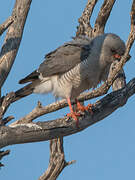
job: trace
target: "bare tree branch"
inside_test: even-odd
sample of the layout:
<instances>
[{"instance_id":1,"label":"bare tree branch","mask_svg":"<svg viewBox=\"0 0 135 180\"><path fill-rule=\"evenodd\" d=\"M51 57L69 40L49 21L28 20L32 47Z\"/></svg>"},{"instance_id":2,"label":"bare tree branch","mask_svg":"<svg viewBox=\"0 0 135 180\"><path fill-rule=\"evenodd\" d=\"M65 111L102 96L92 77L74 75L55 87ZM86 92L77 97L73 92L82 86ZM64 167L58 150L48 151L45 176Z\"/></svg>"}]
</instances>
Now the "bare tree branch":
<instances>
[{"instance_id":1,"label":"bare tree branch","mask_svg":"<svg viewBox=\"0 0 135 180\"><path fill-rule=\"evenodd\" d=\"M60 138L55 139L51 140L50 141L50 159L48 168L45 173L41 176L40 176L39 180L56 180L56 179L64 168L68 165L73 164L75 161L66 162L64 153L63 142L63 138L62 137Z\"/></svg>"},{"instance_id":2,"label":"bare tree branch","mask_svg":"<svg viewBox=\"0 0 135 180\"><path fill-rule=\"evenodd\" d=\"M97 0L88 0L87 4L83 12L81 17L78 19L79 25L77 28L76 36L81 35L87 35L89 37L94 37L100 34L102 34L104 33L104 29L107 21L110 15L110 13L116 0L104 0L104 2L101 8L97 18L95 22L94 28L91 27L90 23L90 19L94 8L97 2Z\"/></svg>"},{"instance_id":3,"label":"bare tree branch","mask_svg":"<svg viewBox=\"0 0 135 180\"><path fill-rule=\"evenodd\" d=\"M87 35L88 37L92 37L91 32L92 32L92 28L90 24L90 19L94 8L98 0L88 0L87 4L82 14L82 16L78 19L79 25L77 28L76 36L81 35Z\"/></svg>"},{"instance_id":4,"label":"bare tree branch","mask_svg":"<svg viewBox=\"0 0 135 180\"><path fill-rule=\"evenodd\" d=\"M8 75L13 64L21 41L24 27L27 16L30 6L32 0L16 0L16 2L13 11L12 16L17 18L15 20L10 26L9 25L8 31L5 38L4 44L0 53L0 88L1 88Z\"/></svg>"},{"instance_id":5,"label":"bare tree branch","mask_svg":"<svg viewBox=\"0 0 135 180\"><path fill-rule=\"evenodd\" d=\"M79 119L79 128L76 127L76 123L74 119L67 117L50 121L44 122L31 123L23 124L19 124L7 126L1 126L0 129L0 148L10 145L23 143L34 142L50 140L59 137L67 136L80 131L95 123L96 123L108 116L117 109L122 106L127 102L128 98L135 94L135 78L134 78L123 88L119 90L113 92L109 94L94 104L92 109L93 113L92 115L88 112L82 113L82 115Z\"/></svg>"},{"instance_id":6,"label":"bare tree branch","mask_svg":"<svg viewBox=\"0 0 135 180\"><path fill-rule=\"evenodd\" d=\"M123 69L121 69L121 71L117 74L116 78L113 83L112 86L112 90L115 91L124 87L125 87L126 83L126 77Z\"/></svg>"},{"instance_id":7,"label":"bare tree branch","mask_svg":"<svg viewBox=\"0 0 135 180\"><path fill-rule=\"evenodd\" d=\"M5 22L0 25L0 37L6 29L14 22L14 19L11 15Z\"/></svg>"},{"instance_id":8,"label":"bare tree branch","mask_svg":"<svg viewBox=\"0 0 135 180\"><path fill-rule=\"evenodd\" d=\"M110 13L116 0L104 0L104 2L101 8L97 18L95 24L93 31L93 36L97 36L98 34L102 34L104 33L104 29L109 16L110 16Z\"/></svg>"},{"instance_id":9,"label":"bare tree branch","mask_svg":"<svg viewBox=\"0 0 135 180\"><path fill-rule=\"evenodd\" d=\"M134 32L134 37L135 35L135 0L133 0L133 3L132 4L130 16L131 16L131 32Z\"/></svg>"}]
</instances>

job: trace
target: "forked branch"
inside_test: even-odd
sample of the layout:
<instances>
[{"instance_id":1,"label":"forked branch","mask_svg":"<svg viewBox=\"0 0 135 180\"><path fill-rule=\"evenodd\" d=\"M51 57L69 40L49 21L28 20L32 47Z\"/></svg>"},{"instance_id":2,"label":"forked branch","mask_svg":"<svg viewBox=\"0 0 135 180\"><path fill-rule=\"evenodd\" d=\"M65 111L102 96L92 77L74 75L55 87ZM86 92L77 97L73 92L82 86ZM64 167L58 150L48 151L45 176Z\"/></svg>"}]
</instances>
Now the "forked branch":
<instances>
[{"instance_id":1,"label":"forked branch","mask_svg":"<svg viewBox=\"0 0 135 180\"><path fill-rule=\"evenodd\" d=\"M58 138L56 139L50 140L50 157L49 164L48 168L42 176L40 176L39 180L55 180L59 175L64 168L68 165L70 165L74 163L75 161L66 162L64 153L63 142L63 138L61 137L62 138Z\"/></svg>"}]
</instances>

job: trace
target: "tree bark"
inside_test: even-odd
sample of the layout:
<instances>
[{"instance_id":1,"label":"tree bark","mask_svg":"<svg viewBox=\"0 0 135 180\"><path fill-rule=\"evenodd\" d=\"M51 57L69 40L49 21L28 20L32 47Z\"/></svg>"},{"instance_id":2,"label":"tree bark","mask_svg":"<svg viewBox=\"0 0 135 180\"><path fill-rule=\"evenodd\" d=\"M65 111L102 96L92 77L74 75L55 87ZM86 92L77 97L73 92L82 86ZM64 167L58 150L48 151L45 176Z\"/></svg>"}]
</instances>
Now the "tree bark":
<instances>
[{"instance_id":1,"label":"tree bark","mask_svg":"<svg viewBox=\"0 0 135 180\"><path fill-rule=\"evenodd\" d=\"M43 174L44 175L40 176L39 180L55 180L66 166L73 164L75 161L66 162L64 153L63 142L63 138L58 138L56 139L50 140L50 156L49 165L47 169Z\"/></svg>"},{"instance_id":2,"label":"tree bark","mask_svg":"<svg viewBox=\"0 0 135 180\"><path fill-rule=\"evenodd\" d=\"M19 46L21 41L24 27L26 20L30 7L32 0L16 0L16 2L13 10L12 17L16 17L14 22L9 26L8 31L6 35L5 40L0 53L0 89L5 81L10 71L13 64L18 51Z\"/></svg>"},{"instance_id":3,"label":"tree bark","mask_svg":"<svg viewBox=\"0 0 135 180\"><path fill-rule=\"evenodd\" d=\"M127 102L128 98L132 96L135 92L135 78L134 78L123 88L119 90L113 92L107 95L103 98L95 103L92 108L93 114L92 114L88 112L82 113L82 115L79 119L79 127L80 128L76 127L76 123L75 120L66 116L66 117L50 121L44 122L30 123L24 124L20 124L5 126L1 126L0 129L0 148L10 145L24 143L43 141L45 141L53 139L59 137L67 136L81 131L90 126L102 120L108 116Z\"/></svg>"},{"instance_id":4,"label":"tree bark","mask_svg":"<svg viewBox=\"0 0 135 180\"><path fill-rule=\"evenodd\" d=\"M0 37L4 32L5 31L6 31L9 26L14 22L15 18L16 17L13 18L12 16L8 18L4 23L0 25Z\"/></svg>"}]
</instances>

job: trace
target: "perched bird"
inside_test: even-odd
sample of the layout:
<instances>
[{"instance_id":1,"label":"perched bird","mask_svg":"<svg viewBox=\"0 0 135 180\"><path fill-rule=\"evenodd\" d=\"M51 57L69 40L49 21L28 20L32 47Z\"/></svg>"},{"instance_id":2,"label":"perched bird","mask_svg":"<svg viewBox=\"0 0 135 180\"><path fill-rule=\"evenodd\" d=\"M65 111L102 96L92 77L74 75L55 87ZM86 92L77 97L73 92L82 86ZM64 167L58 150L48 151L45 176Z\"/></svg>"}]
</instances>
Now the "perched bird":
<instances>
[{"instance_id":1,"label":"perched bird","mask_svg":"<svg viewBox=\"0 0 135 180\"><path fill-rule=\"evenodd\" d=\"M107 80L108 75L110 66L112 62L116 60L121 58L125 51L125 43L121 40L119 36L111 33L100 35L92 39L85 36L81 36L73 38L73 40L64 44L56 49L45 56L45 61L40 65L38 69L33 72L23 79L18 82L22 84L30 82L30 83L16 92L16 98L24 97L32 93L39 93L44 94L50 92L52 92L55 97L59 97L67 99L68 104L71 112L69 116L73 117L76 121L78 127L77 113L72 110L71 100L75 99L84 91L91 88L95 88L101 81ZM84 110L83 109L79 102L77 102L78 109Z\"/></svg>"}]
</instances>

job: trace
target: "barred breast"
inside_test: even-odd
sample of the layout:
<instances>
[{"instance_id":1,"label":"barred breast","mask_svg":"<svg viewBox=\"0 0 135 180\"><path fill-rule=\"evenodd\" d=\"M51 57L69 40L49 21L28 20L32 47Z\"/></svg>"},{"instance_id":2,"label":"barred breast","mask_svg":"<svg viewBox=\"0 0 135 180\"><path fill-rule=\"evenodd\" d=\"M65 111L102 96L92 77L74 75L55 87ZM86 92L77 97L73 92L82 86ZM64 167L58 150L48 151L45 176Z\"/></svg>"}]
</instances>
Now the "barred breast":
<instances>
[{"instance_id":1,"label":"barred breast","mask_svg":"<svg viewBox=\"0 0 135 180\"><path fill-rule=\"evenodd\" d=\"M91 68L89 68L90 64L88 60L88 58L80 63L72 69L64 74L60 76L54 77L52 77L53 90L53 94L57 97L67 98L69 97L74 99L75 98L81 93L86 90L92 88L94 83L97 85L98 83L98 79L97 81L95 76L94 79L95 82L92 82L91 75L91 71L92 71L94 71L94 69L90 71ZM94 73L92 72L92 74L94 74L96 76L95 72ZM98 78L98 75L97 76Z\"/></svg>"}]
</instances>

